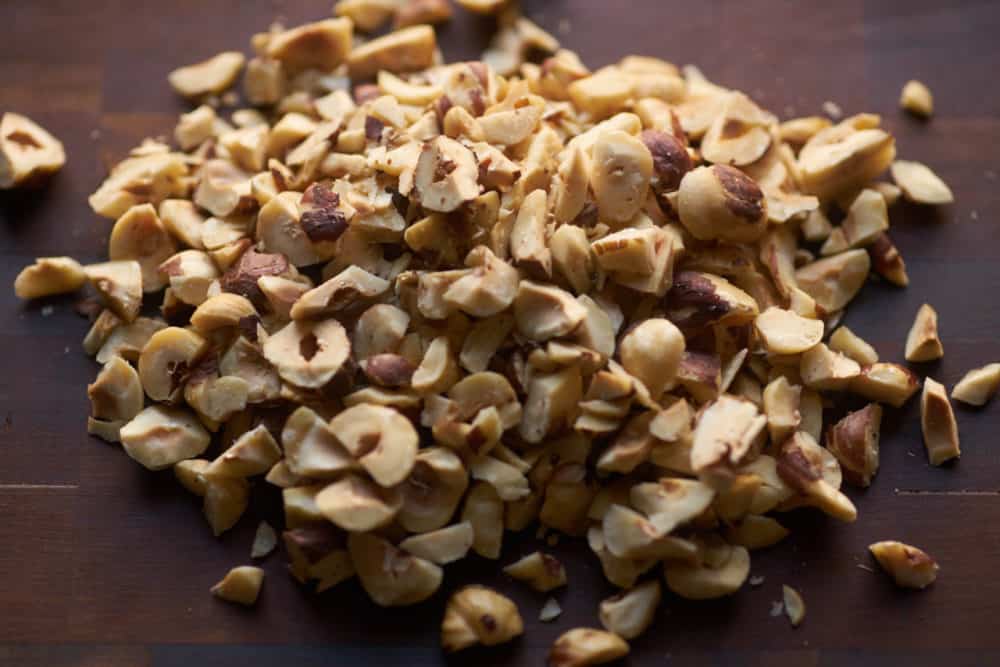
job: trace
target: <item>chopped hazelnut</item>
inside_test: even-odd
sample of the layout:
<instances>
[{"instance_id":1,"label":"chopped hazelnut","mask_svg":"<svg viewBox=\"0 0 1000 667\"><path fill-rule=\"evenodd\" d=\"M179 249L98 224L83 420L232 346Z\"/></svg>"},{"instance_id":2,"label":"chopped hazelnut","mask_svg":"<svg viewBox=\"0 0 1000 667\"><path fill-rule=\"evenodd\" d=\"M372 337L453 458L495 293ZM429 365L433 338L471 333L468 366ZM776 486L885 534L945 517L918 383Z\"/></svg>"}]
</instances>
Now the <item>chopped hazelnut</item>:
<instances>
[{"instance_id":1,"label":"chopped hazelnut","mask_svg":"<svg viewBox=\"0 0 1000 667\"><path fill-rule=\"evenodd\" d=\"M921 117L928 118L933 114L933 97L928 87L918 80L909 80L902 88L900 99L900 106L907 111L913 114Z\"/></svg>"},{"instance_id":2,"label":"chopped hazelnut","mask_svg":"<svg viewBox=\"0 0 1000 667\"><path fill-rule=\"evenodd\" d=\"M252 566L240 566L230 570L225 577L211 588L212 594L222 599L251 607L257 601L264 577L264 571L260 568Z\"/></svg>"},{"instance_id":3,"label":"chopped hazelnut","mask_svg":"<svg viewBox=\"0 0 1000 667\"><path fill-rule=\"evenodd\" d=\"M832 350L823 343L819 343L802 354L799 370L803 383L809 388L825 391L839 391L846 390L853 380L861 376L861 367L857 362L842 354Z\"/></svg>"},{"instance_id":4,"label":"chopped hazelnut","mask_svg":"<svg viewBox=\"0 0 1000 667\"><path fill-rule=\"evenodd\" d=\"M372 482L355 474L348 473L324 488L315 497L315 503L320 513L342 529L358 533L369 531L389 523L398 513L402 503L402 499L398 491L382 488Z\"/></svg>"},{"instance_id":5,"label":"chopped hazelnut","mask_svg":"<svg viewBox=\"0 0 1000 667\"><path fill-rule=\"evenodd\" d=\"M950 188L928 167L919 162L898 160L892 163L891 172L893 179L901 189L904 197L908 200L919 204L938 205L952 203L954 198Z\"/></svg>"},{"instance_id":6,"label":"chopped hazelnut","mask_svg":"<svg viewBox=\"0 0 1000 667\"><path fill-rule=\"evenodd\" d=\"M628 654L629 646L625 640L613 633L589 628L575 628L562 634L555 642L549 652L547 664L551 667L581 667L614 661Z\"/></svg>"},{"instance_id":7,"label":"chopped hazelnut","mask_svg":"<svg viewBox=\"0 0 1000 667\"><path fill-rule=\"evenodd\" d=\"M935 466L940 465L946 461L960 456L959 436L956 419L945 389L941 384L928 377L924 381L921 403L921 423L924 441L930 463Z\"/></svg>"},{"instance_id":8,"label":"chopped hazelnut","mask_svg":"<svg viewBox=\"0 0 1000 667\"><path fill-rule=\"evenodd\" d=\"M938 334L937 319L937 312L928 304L923 304L918 310L915 320L907 336L905 348L905 357L908 362L922 362L935 360L943 357L943 347Z\"/></svg>"},{"instance_id":9,"label":"chopped hazelnut","mask_svg":"<svg viewBox=\"0 0 1000 667\"><path fill-rule=\"evenodd\" d=\"M104 366L93 383L86 388L91 404L91 414L95 419L126 422L131 420L142 410L144 403L144 395L139 375L131 365L119 356L114 356Z\"/></svg>"},{"instance_id":10,"label":"chopped hazelnut","mask_svg":"<svg viewBox=\"0 0 1000 667\"><path fill-rule=\"evenodd\" d=\"M454 652L478 644L492 646L508 642L523 633L523 622L516 606L510 599L488 588L481 586L474 585L464 587L452 595L447 604L441 627L441 645L446 652Z\"/></svg>"},{"instance_id":11,"label":"chopped hazelnut","mask_svg":"<svg viewBox=\"0 0 1000 667\"><path fill-rule=\"evenodd\" d=\"M724 165L698 167L687 173L680 183L678 209L681 221L690 233L700 240L711 240L716 239L734 242L754 242L764 233L767 222L767 203L759 186L750 178L735 168Z\"/></svg>"},{"instance_id":12,"label":"chopped hazelnut","mask_svg":"<svg viewBox=\"0 0 1000 667\"><path fill-rule=\"evenodd\" d=\"M337 18L306 24L272 35L267 46L267 56L281 62L290 69L295 70L314 68L328 72L334 70L337 66L346 61L351 50L352 32L353 23L348 18Z\"/></svg>"},{"instance_id":13,"label":"chopped hazelnut","mask_svg":"<svg viewBox=\"0 0 1000 667\"><path fill-rule=\"evenodd\" d=\"M518 580L523 581L536 590L542 592L547 592L566 585L566 572L562 564L552 556L539 552L535 552L503 568L504 573Z\"/></svg>"},{"instance_id":14,"label":"chopped hazelnut","mask_svg":"<svg viewBox=\"0 0 1000 667\"><path fill-rule=\"evenodd\" d=\"M599 612L601 624L609 631L627 640L634 639L642 634L651 625L661 598L661 588L658 580L650 580L631 589L601 601Z\"/></svg>"},{"instance_id":15,"label":"chopped hazelnut","mask_svg":"<svg viewBox=\"0 0 1000 667\"><path fill-rule=\"evenodd\" d=\"M424 69L432 65L436 44L435 32L431 26L419 25L401 29L370 41L350 51L348 58L348 66L351 77L355 79L361 79L375 75L379 70L386 70L394 73L414 71Z\"/></svg>"},{"instance_id":16,"label":"chopped hazelnut","mask_svg":"<svg viewBox=\"0 0 1000 667\"><path fill-rule=\"evenodd\" d=\"M982 406L990 399L1000 385L1000 364L992 363L983 367L971 370L965 374L961 380L953 388L951 396L954 399L970 405Z\"/></svg>"},{"instance_id":17,"label":"chopped hazelnut","mask_svg":"<svg viewBox=\"0 0 1000 667\"><path fill-rule=\"evenodd\" d=\"M16 278L14 284L15 293L20 299L30 299L77 291L87 282L87 276L83 267L74 259L67 257L47 257L36 259L35 263L23 269Z\"/></svg>"},{"instance_id":18,"label":"chopped hazelnut","mask_svg":"<svg viewBox=\"0 0 1000 667\"><path fill-rule=\"evenodd\" d=\"M350 356L350 344L343 326L334 319L316 322L308 321L293 321L265 341L263 345L263 355L277 370L283 379L301 387L315 389L327 384L341 369Z\"/></svg>"},{"instance_id":19,"label":"chopped hazelnut","mask_svg":"<svg viewBox=\"0 0 1000 667\"><path fill-rule=\"evenodd\" d=\"M827 431L826 447L836 457L841 466L845 479L853 484L864 487L868 487L879 466L879 440L882 409L880 405L873 403L860 410L850 413Z\"/></svg>"},{"instance_id":20,"label":"chopped hazelnut","mask_svg":"<svg viewBox=\"0 0 1000 667\"><path fill-rule=\"evenodd\" d=\"M870 545L869 550L884 571L888 573L900 587L918 589L924 589L936 580L939 567L936 561L925 552L918 548L898 541L880 541Z\"/></svg>"},{"instance_id":21,"label":"chopped hazelnut","mask_svg":"<svg viewBox=\"0 0 1000 667\"><path fill-rule=\"evenodd\" d=\"M830 349L843 354L849 357L863 366L869 366L878 362L878 355L874 348L847 327L839 326L830 337L829 342Z\"/></svg>"},{"instance_id":22,"label":"chopped hazelnut","mask_svg":"<svg viewBox=\"0 0 1000 667\"><path fill-rule=\"evenodd\" d=\"M36 182L61 169L66 161L65 151L61 142L40 126L23 115L7 111L0 119L0 189L6 189Z\"/></svg>"},{"instance_id":23,"label":"chopped hazelnut","mask_svg":"<svg viewBox=\"0 0 1000 667\"><path fill-rule=\"evenodd\" d=\"M703 545L700 561L695 564L677 561L667 562L664 566L665 578L668 588L682 597L696 600L717 598L733 594L741 587L749 575L750 563L749 553L744 547L727 544L719 540L714 540Z\"/></svg>"},{"instance_id":24,"label":"chopped hazelnut","mask_svg":"<svg viewBox=\"0 0 1000 667\"><path fill-rule=\"evenodd\" d=\"M142 280L142 270L138 261L124 260L88 265L83 268L87 278L95 289L110 311L128 323L135 321L142 304L143 285Z\"/></svg>"},{"instance_id":25,"label":"chopped hazelnut","mask_svg":"<svg viewBox=\"0 0 1000 667\"><path fill-rule=\"evenodd\" d=\"M188 412L178 409L159 406L151 406L142 411L121 428L121 441L124 449L128 455L150 470L159 470L169 467L182 460L196 457L206 450L210 441L208 433L197 420Z\"/></svg>"},{"instance_id":26,"label":"chopped hazelnut","mask_svg":"<svg viewBox=\"0 0 1000 667\"><path fill-rule=\"evenodd\" d=\"M380 537L364 533L352 533L348 538L350 557L362 586L374 602L382 606L403 606L419 603L432 595L439 589L443 576L441 568L425 560L402 551Z\"/></svg>"},{"instance_id":27,"label":"chopped hazelnut","mask_svg":"<svg viewBox=\"0 0 1000 667\"><path fill-rule=\"evenodd\" d=\"M221 53L203 62L177 69L171 72L168 78L170 84L178 94L188 98L194 99L213 94L220 94L232 86L243 67L245 60L244 55L239 52L232 51Z\"/></svg>"},{"instance_id":28,"label":"chopped hazelnut","mask_svg":"<svg viewBox=\"0 0 1000 667\"><path fill-rule=\"evenodd\" d=\"M449 526L409 537L401 542L399 548L438 565L443 565L460 560L465 557L472 546L474 538L474 531L471 523L465 521Z\"/></svg>"},{"instance_id":29,"label":"chopped hazelnut","mask_svg":"<svg viewBox=\"0 0 1000 667\"><path fill-rule=\"evenodd\" d=\"M797 590L787 585L783 585L783 600L785 613L793 627L798 627L805 618L806 610L805 604L801 596Z\"/></svg>"}]
</instances>

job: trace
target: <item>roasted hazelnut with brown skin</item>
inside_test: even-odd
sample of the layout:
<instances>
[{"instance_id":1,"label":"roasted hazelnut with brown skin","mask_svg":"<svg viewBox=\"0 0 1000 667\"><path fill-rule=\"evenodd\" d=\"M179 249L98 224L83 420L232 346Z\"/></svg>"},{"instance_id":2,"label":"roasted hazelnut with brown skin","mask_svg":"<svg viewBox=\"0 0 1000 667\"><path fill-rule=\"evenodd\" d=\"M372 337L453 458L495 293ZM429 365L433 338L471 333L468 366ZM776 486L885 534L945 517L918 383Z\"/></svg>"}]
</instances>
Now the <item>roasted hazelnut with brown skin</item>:
<instances>
[{"instance_id":1,"label":"roasted hazelnut with brown skin","mask_svg":"<svg viewBox=\"0 0 1000 667\"><path fill-rule=\"evenodd\" d=\"M741 243L754 242L762 236L767 226L767 202L761 189L752 179L737 169L725 165L701 166L687 173L681 181L678 202L678 210L682 224L699 240L720 240Z\"/></svg>"}]
</instances>

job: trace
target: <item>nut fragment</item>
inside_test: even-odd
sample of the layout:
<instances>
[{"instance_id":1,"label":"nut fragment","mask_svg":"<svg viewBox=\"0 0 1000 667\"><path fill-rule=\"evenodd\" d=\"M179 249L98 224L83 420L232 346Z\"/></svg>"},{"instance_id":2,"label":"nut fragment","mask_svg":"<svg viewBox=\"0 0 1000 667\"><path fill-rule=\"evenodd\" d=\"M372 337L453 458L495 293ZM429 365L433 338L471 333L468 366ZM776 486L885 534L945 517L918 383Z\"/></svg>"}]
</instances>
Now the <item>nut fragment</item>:
<instances>
[{"instance_id":1,"label":"nut fragment","mask_svg":"<svg viewBox=\"0 0 1000 667\"><path fill-rule=\"evenodd\" d=\"M547 664L551 667L581 667L611 662L627 655L629 651L629 646L626 641L617 635L609 632L588 628L574 628L562 634L555 642L549 652Z\"/></svg>"},{"instance_id":2,"label":"nut fragment","mask_svg":"<svg viewBox=\"0 0 1000 667\"><path fill-rule=\"evenodd\" d=\"M327 72L331 71L346 60L351 49L352 32L352 22L346 18L337 18L306 24L272 35L267 43L267 54L270 58L279 61L292 70L314 68Z\"/></svg>"},{"instance_id":3,"label":"nut fragment","mask_svg":"<svg viewBox=\"0 0 1000 667\"><path fill-rule=\"evenodd\" d=\"M188 412L178 409L154 405L143 410L134 418L122 427L120 435L123 447L128 455L150 470L159 470L169 467L182 460L196 457L206 450L210 441L209 435L202 425Z\"/></svg>"},{"instance_id":4,"label":"nut fragment","mask_svg":"<svg viewBox=\"0 0 1000 667\"><path fill-rule=\"evenodd\" d=\"M793 312L775 307L770 307L755 318L755 326L768 352L772 354L787 355L805 352L819 343L823 335L824 326L821 321L802 317Z\"/></svg>"},{"instance_id":5,"label":"nut fragment","mask_svg":"<svg viewBox=\"0 0 1000 667\"><path fill-rule=\"evenodd\" d=\"M398 512L402 501L397 491L381 488L364 478L353 474L348 474L327 486L315 496L315 503L320 513L342 529L358 533L375 529L390 522Z\"/></svg>"},{"instance_id":6,"label":"nut fragment","mask_svg":"<svg viewBox=\"0 0 1000 667\"><path fill-rule=\"evenodd\" d=\"M474 154L467 148L458 142L445 136L440 136L423 145L414 174L414 188L424 209L446 213L453 211L466 202L473 200L479 195L478 170Z\"/></svg>"},{"instance_id":7,"label":"nut fragment","mask_svg":"<svg viewBox=\"0 0 1000 667\"><path fill-rule=\"evenodd\" d=\"M225 577L211 588L212 594L222 599L247 606L254 605L259 595L265 573L261 568L250 566L240 566L230 570Z\"/></svg>"},{"instance_id":8,"label":"nut fragment","mask_svg":"<svg viewBox=\"0 0 1000 667\"><path fill-rule=\"evenodd\" d=\"M188 378L207 348L207 341L196 332L178 327L168 327L154 333L144 347L138 361L138 372L145 392L152 399L158 401L174 401L183 388Z\"/></svg>"},{"instance_id":9,"label":"nut fragment","mask_svg":"<svg viewBox=\"0 0 1000 667\"><path fill-rule=\"evenodd\" d=\"M348 68L352 78L361 79L375 75L380 69L396 73L414 71L424 69L432 65L436 44L435 32L432 27L425 25L418 25L399 30L373 40L351 50L348 57Z\"/></svg>"},{"instance_id":10,"label":"nut fragment","mask_svg":"<svg viewBox=\"0 0 1000 667\"><path fill-rule=\"evenodd\" d=\"M661 598L661 588L658 580L650 580L630 590L618 594L602 601L599 608L599 615L601 623L607 630L627 640L634 639L640 635L651 625Z\"/></svg>"},{"instance_id":11,"label":"nut fragment","mask_svg":"<svg viewBox=\"0 0 1000 667\"><path fill-rule=\"evenodd\" d=\"M805 604L801 596L797 590L787 585L782 585L784 609L787 617L793 627L798 627L805 618L806 610Z\"/></svg>"},{"instance_id":12,"label":"nut fragment","mask_svg":"<svg viewBox=\"0 0 1000 667\"><path fill-rule=\"evenodd\" d=\"M923 304L918 310L915 320L907 336L905 348L905 357L908 362L924 362L939 359L944 355L943 346L938 334L937 319L937 312L928 304Z\"/></svg>"},{"instance_id":13,"label":"nut fragment","mask_svg":"<svg viewBox=\"0 0 1000 667\"><path fill-rule=\"evenodd\" d=\"M88 265L84 267L87 278L100 296L110 311L127 322L134 322L142 305L142 272L139 262L132 260L127 260Z\"/></svg>"},{"instance_id":14,"label":"nut fragment","mask_svg":"<svg viewBox=\"0 0 1000 667\"><path fill-rule=\"evenodd\" d=\"M840 482L840 470L836 460L831 454L818 445L810 435L801 431L796 433L782 445L777 460L777 472L782 480L827 514L843 522L854 522L857 517L856 506L838 489ZM834 475L831 482L824 473L831 464Z\"/></svg>"},{"instance_id":15,"label":"nut fragment","mask_svg":"<svg viewBox=\"0 0 1000 667\"><path fill-rule=\"evenodd\" d=\"M277 370L283 379L303 388L318 388L328 383L336 375L350 355L350 344L343 326L335 320L324 320L319 322L305 321L293 321L265 341L263 347L264 356Z\"/></svg>"},{"instance_id":16,"label":"nut fragment","mask_svg":"<svg viewBox=\"0 0 1000 667\"><path fill-rule=\"evenodd\" d=\"M925 552L918 548L898 541L881 541L869 545L869 550L882 568L892 577L898 586L906 588L923 589L935 581L940 568L935 560Z\"/></svg>"},{"instance_id":17,"label":"nut fragment","mask_svg":"<svg viewBox=\"0 0 1000 667\"><path fill-rule=\"evenodd\" d=\"M171 72L168 78L170 84L178 94L188 98L194 99L211 94L220 94L230 87L235 81L245 62L245 58L242 53L233 51L221 53L209 59L199 63L177 69Z\"/></svg>"},{"instance_id":18,"label":"nut fragment","mask_svg":"<svg viewBox=\"0 0 1000 667\"><path fill-rule=\"evenodd\" d=\"M86 282L87 276L82 266L72 258L66 257L37 258L35 263L22 270L15 279L14 287L16 295L23 299L31 299L76 291Z\"/></svg>"},{"instance_id":19,"label":"nut fragment","mask_svg":"<svg viewBox=\"0 0 1000 667\"><path fill-rule=\"evenodd\" d=\"M909 80L902 88L900 99L900 106L904 109L918 116L929 118L933 113L933 97L928 87L918 80Z\"/></svg>"},{"instance_id":20,"label":"nut fragment","mask_svg":"<svg viewBox=\"0 0 1000 667\"><path fill-rule=\"evenodd\" d=\"M678 210L681 221L691 234L702 240L716 239L734 242L752 242L763 236L767 223L767 203L759 186L750 178L735 168L724 165L698 167L686 174L680 184L678 203Z\"/></svg>"},{"instance_id":21,"label":"nut fragment","mask_svg":"<svg viewBox=\"0 0 1000 667\"><path fill-rule=\"evenodd\" d=\"M749 401L727 395L723 395L709 405L701 414L694 431L694 440L691 452L691 467L697 473L717 467L737 464L746 456L754 442L765 426L767 421L765 416L759 414L756 406Z\"/></svg>"},{"instance_id":22,"label":"nut fragment","mask_svg":"<svg viewBox=\"0 0 1000 667\"><path fill-rule=\"evenodd\" d=\"M860 410L850 413L827 431L826 447L836 457L842 468L845 479L858 486L868 487L879 466L879 441L882 410L880 405L873 403Z\"/></svg>"},{"instance_id":23,"label":"nut fragment","mask_svg":"<svg viewBox=\"0 0 1000 667\"><path fill-rule=\"evenodd\" d=\"M802 354L799 369L799 373L803 382L807 387L818 390L842 391L848 388L855 379L861 375L861 368L858 363L842 354L833 351L823 343L819 343Z\"/></svg>"},{"instance_id":24,"label":"nut fragment","mask_svg":"<svg viewBox=\"0 0 1000 667\"><path fill-rule=\"evenodd\" d=\"M464 521L447 527L409 537L400 543L400 548L419 557L439 565L444 565L464 558L472 546L474 538L474 532L471 523Z\"/></svg>"},{"instance_id":25,"label":"nut fragment","mask_svg":"<svg viewBox=\"0 0 1000 667\"><path fill-rule=\"evenodd\" d=\"M640 140L620 130L612 130L599 135L592 149L592 166L590 182L595 195L601 219L614 223L625 223L636 215L645 201L653 168L653 159L648 148Z\"/></svg>"},{"instance_id":26,"label":"nut fragment","mask_svg":"<svg viewBox=\"0 0 1000 667\"><path fill-rule=\"evenodd\" d=\"M929 377L924 380L923 392L921 399L921 424L925 446L927 450L929 460L932 465L940 465L946 461L960 456L959 434L955 417L944 386Z\"/></svg>"},{"instance_id":27,"label":"nut fragment","mask_svg":"<svg viewBox=\"0 0 1000 667\"><path fill-rule=\"evenodd\" d=\"M503 572L516 579L525 582L535 590L542 592L547 592L566 585L566 572L562 564L552 556L539 552L534 552L503 568Z\"/></svg>"},{"instance_id":28,"label":"nut fragment","mask_svg":"<svg viewBox=\"0 0 1000 667\"><path fill-rule=\"evenodd\" d=\"M625 370L641 381L654 399L658 398L675 380L685 345L683 336L676 326L667 319L651 318L636 327L623 337L619 345L619 354Z\"/></svg>"},{"instance_id":29,"label":"nut fragment","mask_svg":"<svg viewBox=\"0 0 1000 667\"><path fill-rule=\"evenodd\" d=\"M971 370L965 374L952 390L951 397L969 405L982 406L990 399L1000 385L1000 364L992 363L983 367Z\"/></svg>"},{"instance_id":30,"label":"nut fragment","mask_svg":"<svg viewBox=\"0 0 1000 667\"><path fill-rule=\"evenodd\" d=\"M361 404L345 409L330 421L330 428L344 447L382 487L392 487L405 479L413 468L417 454L418 436L411 422L394 409L370 404Z\"/></svg>"},{"instance_id":31,"label":"nut fragment","mask_svg":"<svg viewBox=\"0 0 1000 667\"><path fill-rule=\"evenodd\" d=\"M201 473L207 476L236 477L248 477L266 473L281 457L281 451L273 437L264 425L260 425L243 434L224 452Z\"/></svg>"},{"instance_id":32,"label":"nut fragment","mask_svg":"<svg viewBox=\"0 0 1000 667\"><path fill-rule=\"evenodd\" d=\"M455 652L477 644L492 646L508 642L523 633L523 622L515 604L508 598L486 587L473 585L464 587L452 595L447 604L441 628L441 647L447 652Z\"/></svg>"},{"instance_id":33,"label":"nut fragment","mask_svg":"<svg viewBox=\"0 0 1000 667\"><path fill-rule=\"evenodd\" d=\"M954 198L950 189L930 168L919 162L898 160L892 163L891 172L893 179L901 189L904 197L910 201L920 204L937 205L952 203Z\"/></svg>"},{"instance_id":34,"label":"nut fragment","mask_svg":"<svg viewBox=\"0 0 1000 667\"><path fill-rule=\"evenodd\" d=\"M726 544L720 540L713 540L703 546L702 554L699 562L695 564L676 561L664 563L666 585L675 593L685 598L697 600L718 598L735 593L743 584L749 575L750 559L748 551L743 547Z\"/></svg>"},{"instance_id":35,"label":"nut fragment","mask_svg":"<svg viewBox=\"0 0 1000 667\"><path fill-rule=\"evenodd\" d=\"M144 397L139 375L131 365L119 356L114 356L104 366L93 383L87 386L87 393L92 405L91 413L94 418L104 420L128 422L142 410L144 403Z\"/></svg>"},{"instance_id":36,"label":"nut fragment","mask_svg":"<svg viewBox=\"0 0 1000 667\"><path fill-rule=\"evenodd\" d=\"M556 287L525 280L519 284L514 303L514 314L518 330L525 336L533 340L543 341L569 334L577 328L587 315L587 310L567 292Z\"/></svg>"},{"instance_id":37,"label":"nut fragment","mask_svg":"<svg viewBox=\"0 0 1000 667\"><path fill-rule=\"evenodd\" d=\"M62 168L66 160L65 151L61 142L40 126L23 115L7 111L0 119L0 189L6 189L34 182L44 178Z\"/></svg>"},{"instance_id":38,"label":"nut fragment","mask_svg":"<svg viewBox=\"0 0 1000 667\"><path fill-rule=\"evenodd\" d=\"M878 362L878 355L873 347L846 326L839 326L830 337L829 342L830 349L843 354L849 357L863 366L869 366Z\"/></svg>"},{"instance_id":39,"label":"nut fragment","mask_svg":"<svg viewBox=\"0 0 1000 667\"><path fill-rule=\"evenodd\" d=\"M402 551L383 539L370 534L354 532L349 536L348 541L350 556L362 585L373 601L382 606L404 606L418 603L430 597L440 586L443 575L441 568L427 561Z\"/></svg>"}]
</instances>

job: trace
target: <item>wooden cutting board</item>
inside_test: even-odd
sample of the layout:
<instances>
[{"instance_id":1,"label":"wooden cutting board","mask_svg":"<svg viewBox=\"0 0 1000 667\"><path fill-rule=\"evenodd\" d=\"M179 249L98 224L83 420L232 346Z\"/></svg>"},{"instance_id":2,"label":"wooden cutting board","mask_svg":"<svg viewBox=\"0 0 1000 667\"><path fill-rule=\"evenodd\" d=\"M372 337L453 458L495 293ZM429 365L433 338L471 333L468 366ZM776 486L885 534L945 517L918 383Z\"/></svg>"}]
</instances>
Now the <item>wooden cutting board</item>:
<instances>
[{"instance_id":1,"label":"wooden cutting board","mask_svg":"<svg viewBox=\"0 0 1000 667\"><path fill-rule=\"evenodd\" d=\"M554 638L570 627L597 624L596 603L612 592L583 543L565 540L550 550L568 564L570 586L556 595L565 613L550 625L536 621L543 599L500 576L499 566L537 547L532 535L508 539L500 563L471 559L448 569L444 588L431 602L413 609L377 610L353 582L315 598L287 577L279 553L264 562L269 575L257 609L238 609L210 597L207 590L229 567L246 562L257 519L279 520L276 493L255 504L237 528L220 539L212 538L196 501L176 485L169 473L150 475L116 449L85 435L86 386L98 368L78 347L87 326L67 298L22 305L9 288L18 270L38 255L72 255L85 262L103 260L110 223L93 215L85 202L109 166L146 135L169 134L183 105L165 85L167 71L229 49L247 50L249 36L280 16L292 24L326 16L332 1L9 0L0 5L0 109L28 113L64 140L70 164L44 192L0 194L0 347L4 372L0 378L0 666L217 666L340 665L538 665ZM814 2L537 0L525 3L527 12L595 67L636 52L699 65L711 79L742 89L782 116L819 113L825 100L835 101L845 112L876 111L897 136L901 157L928 162L952 187L958 203L935 211L902 205L892 209L893 237L907 261L912 283L907 291L871 283L845 320L886 358L901 361L905 335L920 303L929 302L939 311L946 359L917 368L950 386L969 368L1000 359L1000 235L996 219L1000 201L1000 98L996 86L1000 8L996 2L911 0ZM754 554L752 572L765 581L730 599L696 604L667 596L653 629L634 643L630 665L983 665L1000 663L1000 410L957 408L964 454L958 464L934 470L925 462L916 401L885 417L880 471L873 489L852 493L861 514L856 525L839 525L814 513L791 514L792 537L776 548ZM438 648L438 628L446 593L471 580L496 586L518 601L527 624L525 636L511 645L444 658ZM938 584L924 593L901 593L872 568L865 545L889 537L914 542L937 557L943 569ZM448 59L476 58L491 34L491 21L463 16L439 32ZM920 78L935 91L938 113L929 124L905 116L897 108L898 91L908 78ZM769 613L785 582L801 590L809 615L798 630Z\"/></svg>"}]
</instances>

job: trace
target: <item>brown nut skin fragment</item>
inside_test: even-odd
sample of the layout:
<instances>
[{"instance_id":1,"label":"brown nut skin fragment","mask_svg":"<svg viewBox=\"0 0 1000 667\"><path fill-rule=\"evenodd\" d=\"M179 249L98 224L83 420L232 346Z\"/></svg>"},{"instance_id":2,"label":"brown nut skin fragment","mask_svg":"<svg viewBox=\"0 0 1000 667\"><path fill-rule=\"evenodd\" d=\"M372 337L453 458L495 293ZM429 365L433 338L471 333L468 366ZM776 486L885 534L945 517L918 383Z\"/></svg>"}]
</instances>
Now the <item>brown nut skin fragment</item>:
<instances>
[{"instance_id":1,"label":"brown nut skin fragment","mask_svg":"<svg viewBox=\"0 0 1000 667\"><path fill-rule=\"evenodd\" d=\"M935 581L940 568L935 560L925 552L918 548L898 541L880 541L870 545L869 550L876 559L882 569L892 577L897 585L904 588L923 589Z\"/></svg>"},{"instance_id":2,"label":"brown nut skin fragment","mask_svg":"<svg viewBox=\"0 0 1000 667\"><path fill-rule=\"evenodd\" d=\"M759 306L751 296L725 279L712 274L695 271L680 271L674 278L673 284L666 297L670 319L684 331L701 328L713 324L730 327L748 323L754 320L759 313Z\"/></svg>"},{"instance_id":3,"label":"brown nut skin fragment","mask_svg":"<svg viewBox=\"0 0 1000 667\"><path fill-rule=\"evenodd\" d=\"M701 166L687 173L681 181L678 202L678 210L682 224L699 240L722 240L740 243L749 243L758 240L766 230L768 217L766 200L760 187L749 177L737 169L726 165Z\"/></svg>"},{"instance_id":4,"label":"brown nut skin fragment","mask_svg":"<svg viewBox=\"0 0 1000 667\"><path fill-rule=\"evenodd\" d=\"M279 276L289 271L290 265L287 259L284 255L276 253L263 253L252 247L244 252L237 261L223 275L220 280L220 285L223 291L238 294L248 299L259 309L266 308L267 301L258 285L258 278L265 276Z\"/></svg>"},{"instance_id":5,"label":"brown nut skin fragment","mask_svg":"<svg viewBox=\"0 0 1000 667\"><path fill-rule=\"evenodd\" d=\"M338 209L340 197L322 183L315 183L306 189L301 201L302 211L299 223L302 229L312 242L318 242L327 241L332 242L337 241L348 228L348 224L343 212Z\"/></svg>"},{"instance_id":6,"label":"brown nut skin fragment","mask_svg":"<svg viewBox=\"0 0 1000 667\"><path fill-rule=\"evenodd\" d=\"M366 377L371 383L382 387L393 388L405 387L409 385L417 366L404 357L397 354L383 353L369 357L360 364L362 370Z\"/></svg>"},{"instance_id":7,"label":"brown nut skin fragment","mask_svg":"<svg viewBox=\"0 0 1000 667\"><path fill-rule=\"evenodd\" d=\"M848 482L861 487L868 487L879 466L879 442L882 407L876 403L871 403L863 409L850 413L829 429L826 435L826 447L837 459L841 466L844 477Z\"/></svg>"},{"instance_id":8,"label":"brown nut skin fragment","mask_svg":"<svg viewBox=\"0 0 1000 667\"><path fill-rule=\"evenodd\" d=\"M443 649L449 653L461 650L477 644L492 646L508 642L523 633L523 621L514 602L508 598L488 588L476 585L464 587L452 595L447 604L441 627L441 644Z\"/></svg>"},{"instance_id":9,"label":"brown nut skin fragment","mask_svg":"<svg viewBox=\"0 0 1000 667\"><path fill-rule=\"evenodd\" d=\"M549 652L547 664L550 667L582 667L607 663L623 657L629 653L629 645L624 639L610 632L589 628L574 628L558 637Z\"/></svg>"},{"instance_id":10,"label":"brown nut skin fragment","mask_svg":"<svg viewBox=\"0 0 1000 667\"><path fill-rule=\"evenodd\" d=\"M672 134L654 129L648 129L641 132L640 139L650 152L653 159L653 181L652 186L658 194L675 191L679 188L684 175L694 168L694 163L682 139Z\"/></svg>"},{"instance_id":11,"label":"brown nut skin fragment","mask_svg":"<svg viewBox=\"0 0 1000 667\"><path fill-rule=\"evenodd\" d=\"M923 392L921 399L921 425L930 464L937 466L949 460L960 456L960 447L957 423L944 386L929 377L924 380Z\"/></svg>"}]
</instances>

